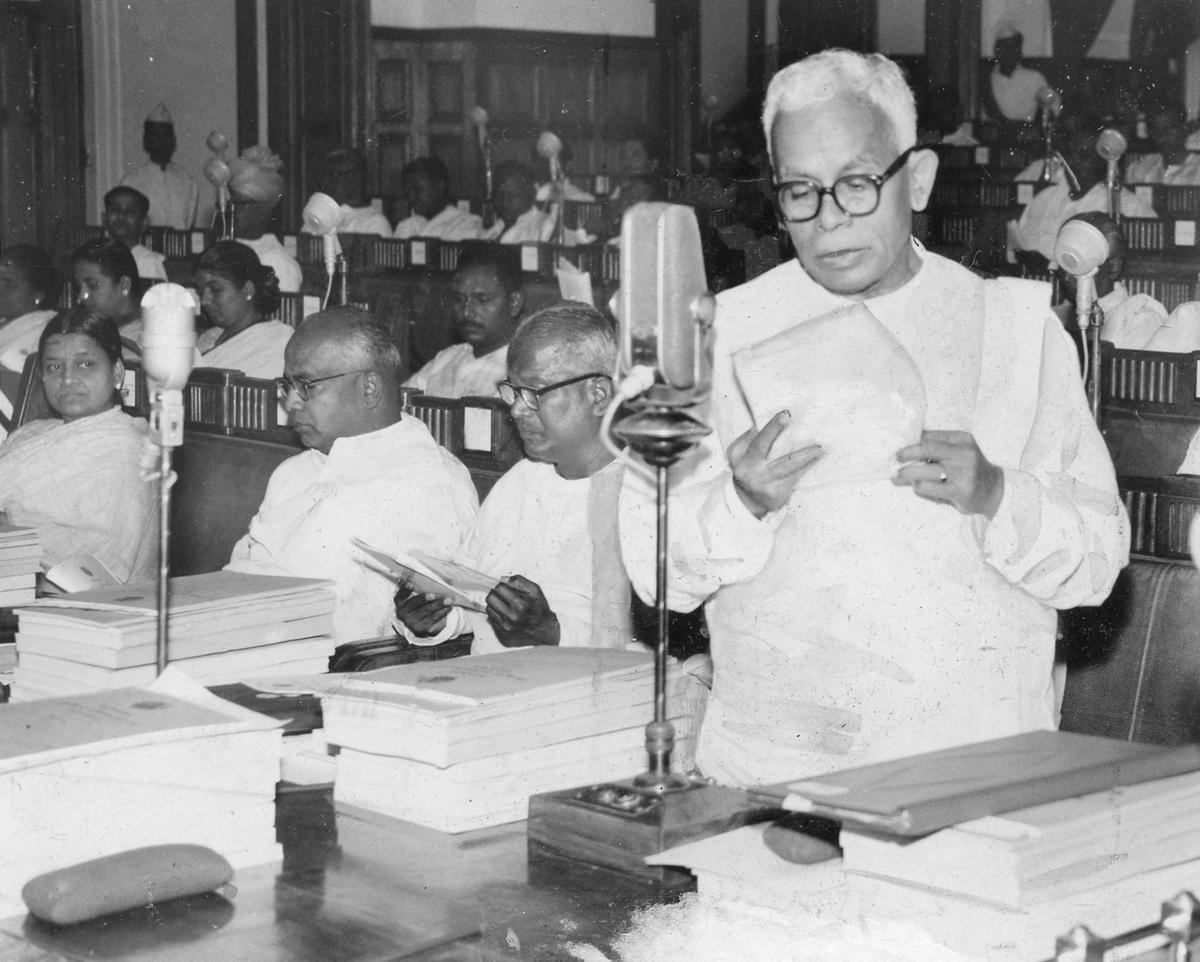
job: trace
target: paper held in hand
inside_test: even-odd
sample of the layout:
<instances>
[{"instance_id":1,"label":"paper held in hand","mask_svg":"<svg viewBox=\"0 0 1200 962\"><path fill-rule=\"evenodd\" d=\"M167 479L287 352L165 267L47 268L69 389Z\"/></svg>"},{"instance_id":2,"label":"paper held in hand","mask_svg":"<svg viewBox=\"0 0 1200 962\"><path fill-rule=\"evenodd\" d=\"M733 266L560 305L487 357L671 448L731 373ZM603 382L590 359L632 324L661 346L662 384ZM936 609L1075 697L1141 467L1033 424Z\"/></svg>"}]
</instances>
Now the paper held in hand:
<instances>
[{"instance_id":1,"label":"paper held in hand","mask_svg":"<svg viewBox=\"0 0 1200 962\"><path fill-rule=\"evenodd\" d=\"M381 572L400 585L407 585L416 593L431 595L448 600L454 605L480 612L486 611L485 601L487 594L495 587L499 580L447 559L438 559L413 550L408 561L401 561L353 537L351 542L368 557L360 562Z\"/></svg>"},{"instance_id":2,"label":"paper held in hand","mask_svg":"<svg viewBox=\"0 0 1200 962\"><path fill-rule=\"evenodd\" d=\"M798 487L889 479L896 465L895 455L901 448L920 441L926 410L925 387L921 376L907 351L864 305L854 304L802 323L733 354L733 366L758 431L780 410L790 410L792 422L775 443L770 454L776 457L815 443L822 445L824 455L801 474Z\"/></svg>"}]
</instances>

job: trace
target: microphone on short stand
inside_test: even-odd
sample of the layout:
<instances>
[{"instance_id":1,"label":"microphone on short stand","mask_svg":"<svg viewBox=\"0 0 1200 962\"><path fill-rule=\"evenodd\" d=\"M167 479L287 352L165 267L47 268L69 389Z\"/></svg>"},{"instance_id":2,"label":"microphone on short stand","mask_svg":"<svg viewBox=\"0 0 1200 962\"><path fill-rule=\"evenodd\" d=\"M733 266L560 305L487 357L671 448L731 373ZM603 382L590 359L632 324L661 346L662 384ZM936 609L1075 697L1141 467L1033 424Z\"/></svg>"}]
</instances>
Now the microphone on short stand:
<instances>
[{"instance_id":1,"label":"microphone on short stand","mask_svg":"<svg viewBox=\"0 0 1200 962\"><path fill-rule=\"evenodd\" d=\"M1106 186L1108 191L1110 216L1119 224L1121 219L1120 201L1121 185L1118 163L1126 151L1128 145L1125 137L1114 128L1105 128L1098 136L1096 144L1096 153L1106 161Z\"/></svg>"},{"instance_id":2,"label":"microphone on short stand","mask_svg":"<svg viewBox=\"0 0 1200 962\"><path fill-rule=\"evenodd\" d=\"M675 733L666 711L667 605L667 547L668 469L711 430L691 412L707 398L712 380L712 327L716 302L707 289L699 230L692 207L655 202L635 204L623 216L621 231L621 274L619 300L622 342L618 395L633 412L616 424L613 432L655 469L657 516L656 577L657 636L655 672L655 716L646 733L649 769L633 780L638 787L657 794L689 788L688 780L669 771Z\"/></svg>"},{"instance_id":3,"label":"microphone on short stand","mask_svg":"<svg viewBox=\"0 0 1200 962\"><path fill-rule=\"evenodd\" d=\"M347 300L347 267L337 237L337 231L341 223L342 215L340 206L331 196L322 192L317 192L310 196L302 212L303 223L310 233L322 237L324 266L327 274L327 288L321 309L328 308L335 276L340 272L341 276L340 304L345 305Z\"/></svg>"},{"instance_id":4,"label":"microphone on short stand","mask_svg":"<svg viewBox=\"0 0 1200 962\"><path fill-rule=\"evenodd\" d=\"M1084 380L1089 390L1093 416L1099 416L1100 344L1095 278L1099 268L1110 258L1110 246L1103 232L1093 224L1077 219L1069 219L1061 227L1055 243L1054 259L1065 272L1076 277L1076 317L1084 342ZM1089 339L1091 360L1089 365Z\"/></svg>"},{"instance_id":5,"label":"microphone on short stand","mask_svg":"<svg viewBox=\"0 0 1200 962\"><path fill-rule=\"evenodd\" d=\"M1062 108L1062 98L1057 90L1049 86L1043 86L1037 91L1036 98L1039 106L1044 145L1044 159L1042 171L1039 180L1044 186L1053 182L1053 166L1056 162L1061 162L1061 157L1054 148L1053 143L1055 124Z\"/></svg>"},{"instance_id":6,"label":"microphone on short stand","mask_svg":"<svg viewBox=\"0 0 1200 962\"><path fill-rule=\"evenodd\" d=\"M214 155L206 164L203 171L206 178L217 188L218 200L217 208L214 212L213 221L214 228L219 218L218 239L233 239L233 224L231 200L228 185L231 178L231 171L225 159L225 152L228 147L228 140L221 132L213 130L207 138L206 144Z\"/></svg>"},{"instance_id":7,"label":"microphone on short stand","mask_svg":"<svg viewBox=\"0 0 1200 962\"><path fill-rule=\"evenodd\" d=\"M193 292L177 284L162 283L153 286L143 297L141 306L143 323L142 367L151 384L153 399L150 420L150 432L160 447L160 551L158 581L157 670L160 674L166 667L168 651L170 489L174 481L171 468L172 450L183 443L184 416L183 391L194 361L196 336L195 322L198 306Z\"/></svg>"},{"instance_id":8,"label":"microphone on short stand","mask_svg":"<svg viewBox=\"0 0 1200 962\"><path fill-rule=\"evenodd\" d=\"M470 120L475 129L478 143L484 166L485 206L485 225L490 227L493 216L493 209L492 205L494 185L493 178L493 167L490 135L488 127L489 115L486 109L478 105L470 110Z\"/></svg>"},{"instance_id":9,"label":"microphone on short stand","mask_svg":"<svg viewBox=\"0 0 1200 962\"><path fill-rule=\"evenodd\" d=\"M562 245L565 227L564 218L564 177L560 159L563 146L561 139L552 131L546 130L540 134L536 145L537 153L548 160L551 186L549 212L554 219L554 229L551 236L554 244Z\"/></svg>"}]
</instances>

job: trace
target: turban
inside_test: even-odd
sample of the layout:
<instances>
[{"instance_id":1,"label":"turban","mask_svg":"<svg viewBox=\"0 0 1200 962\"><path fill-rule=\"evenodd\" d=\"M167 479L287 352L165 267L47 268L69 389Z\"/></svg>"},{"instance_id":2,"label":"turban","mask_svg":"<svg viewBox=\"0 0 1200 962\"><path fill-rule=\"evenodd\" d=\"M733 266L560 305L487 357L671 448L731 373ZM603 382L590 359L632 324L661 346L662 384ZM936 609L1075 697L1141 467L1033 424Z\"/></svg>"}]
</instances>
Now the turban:
<instances>
[{"instance_id":1,"label":"turban","mask_svg":"<svg viewBox=\"0 0 1200 962\"><path fill-rule=\"evenodd\" d=\"M260 145L248 148L229 165L231 173L229 187L231 194L240 200L274 202L280 199L284 192L284 179L279 172L283 166L283 161L268 148Z\"/></svg>"}]
</instances>

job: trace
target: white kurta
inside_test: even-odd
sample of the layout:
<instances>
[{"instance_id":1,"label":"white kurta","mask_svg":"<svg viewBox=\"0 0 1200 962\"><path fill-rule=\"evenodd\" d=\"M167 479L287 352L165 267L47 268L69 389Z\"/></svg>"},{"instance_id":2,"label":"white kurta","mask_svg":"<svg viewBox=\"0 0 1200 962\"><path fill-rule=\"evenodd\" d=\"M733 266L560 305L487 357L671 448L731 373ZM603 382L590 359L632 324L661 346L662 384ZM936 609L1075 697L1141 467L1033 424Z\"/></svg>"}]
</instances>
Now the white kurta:
<instances>
[{"instance_id":1,"label":"white kurta","mask_svg":"<svg viewBox=\"0 0 1200 962\"><path fill-rule=\"evenodd\" d=\"M120 184L135 188L149 199L148 223L154 226L181 229L191 229L195 224L199 200L199 182L187 171L173 162L169 162L165 170L152 162L147 162L123 178Z\"/></svg>"},{"instance_id":2,"label":"white kurta","mask_svg":"<svg viewBox=\"0 0 1200 962\"><path fill-rule=\"evenodd\" d=\"M1161 183L1171 185L1200 185L1200 154L1189 152L1181 163L1166 165L1162 154L1154 153L1129 160L1124 175L1124 182L1132 184L1149 183Z\"/></svg>"},{"instance_id":3,"label":"white kurta","mask_svg":"<svg viewBox=\"0 0 1200 962\"><path fill-rule=\"evenodd\" d=\"M334 616L334 634L339 642L391 635L395 586L389 578L362 564L363 556L351 543L352 536L395 556L412 549L443 556L455 554L474 523L479 502L468 471L455 457L435 442L423 422L407 416L391 426L371 433L336 439L328 455L312 449L284 461L272 474L261 506L244 537L234 546L228 570L331 579L336 583L337 601Z\"/></svg>"},{"instance_id":4,"label":"white kurta","mask_svg":"<svg viewBox=\"0 0 1200 962\"><path fill-rule=\"evenodd\" d=\"M203 353L198 367L238 369L251 378L273 379L283 374L285 348L295 330L290 325L277 321L265 321L253 325L232 338L220 344L215 343L221 332L219 328L213 328L201 335L202 341L198 346ZM213 346L205 348L210 342ZM215 332L215 338L209 332Z\"/></svg>"},{"instance_id":5,"label":"white kurta","mask_svg":"<svg viewBox=\"0 0 1200 962\"><path fill-rule=\"evenodd\" d=\"M1031 121L1036 117L1038 107L1037 92L1048 84L1042 73L1018 64L1011 76L1005 76L996 66L991 73L990 78L992 93L1005 119Z\"/></svg>"},{"instance_id":6,"label":"white kurta","mask_svg":"<svg viewBox=\"0 0 1200 962\"><path fill-rule=\"evenodd\" d=\"M1175 308L1144 346L1144 350L1178 353L1187 353L1200 351L1200 302L1192 301L1181 304Z\"/></svg>"},{"instance_id":7,"label":"white kurta","mask_svg":"<svg viewBox=\"0 0 1200 962\"><path fill-rule=\"evenodd\" d=\"M337 229L338 233L349 233L392 237L392 228L385 215L379 210L371 206L355 208L342 203L339 207L341 214ZM300 229L305 233L314 233L305 225Z\"/></svg>"},{"instance_id":8,"label":"white kurta","mask_svg":"<svg viewBox=\"0 0 1200 962\"><path fill-rule=\"evenodd\" d=\"M1061 225L1072 216L1083 212L1096 211L1106 212L1109 208L1109 196L1105 183L1097 183L1078 200L1071 200L1069 186L1061 181L1039 191L1025 207L1019 219L1008 223L1008 238L1011 249L1039 252L1054 264L1054 246ZM1149 203L1142 200L1129 189L1121 191L1121 213L1123 217L1157 218L1157 213Z\"/></svg>"},{"instance_id":9,"label":"white kurta","mask_svg":"<svg viewBox=\"0 0 1200 962\"><path fill-rule=\"evenodd\" d=\"M501 219L484 235L483 239L494 240L506 244L537 243L549 242L555 226L554 218L535 206L519 216L511 226L507 226Z\"/></svg>"},{"instance_id":10,"label":"white kurta","mask_svg":"<svg viewBox=\"0 0 1200 962\"><path fill-rule=\"evenodd\" d=\"M158 253L143 245L139 244L130 249L134 257L139 276L143 280L167 280L167 275L165 269L165 255Z\"/></svg>"},{"instance_id":11,"label":"white kurta","mask_svg":"<svg viewBox=\"0 0 1200 962\"><path fill-rule=\"evenodd\" d=\"M865 304L911 357L927 392L925 428L972 431L985 456L1004 469L1004 497L991 522L924 499L884 479L799 489L786 507L758 521L741 505L722 453L752 422L732 369L731 353L849 302L815 285L794 260L718 298L712 417L716 437L674 471L669 600L675 609L706 604L715 675L696 760L704 772L723 782L745 784L781 780L1055 725L1055 695L1051 679L1056 629L1055 609L1102 601L1127 558L1128 526L1105 445L1089 414L1073 346L1048 308L1047 286L1023 281L985 282L946 258L923 252L920 273L900 289ZM639 594L653 597L654 492L628 471L621 515L622 553Z\"/></svg>"},{"instance_id":12,"label":"white kurta","mask_svg":"<svg viewBox=\"0 0 1200 962\"><path fill-rule=\"evenodd\" d=\"M469 396L493 397L497 395L496 383L506 375L507 344L481 357L475 356L472 346L466 343L453 345L440 351L417 372L404 382L404 386L416 388L434 397L457 398Z\"/></svg>"},{"instance_id":13,"label":"white kurta","mask_svg":"<svg viewBox=\"0 0 1200 962\"><path fill-rule=\"evenodd\" d=\"M296 293L301 290L303 283L303 272L298 262L285 248L274 234L266 233L262 237L252 240L237 237L237 241L253 249L263 265L272 267L278 277L280 292Z\"/></svg>"},{"instance_id":14,"label":"white kurta","mask_svg":"<svg viewBox=\"0 0 1200 962\"><path fill-rule=\"evenodd\" d=\"M149 581L157 568L158 528L158 483L141 477L141 466L148 437L147 423L116 408L68 423L56 419L36 420L23 425L0 446L0 507L14 523L38 528L44 565L48 568L67 560L90 554L98 559L122 582Z\"/></svg>"},{"instance_id":15,"label":"white kurta","mask_svg":"<svg viewBox=\"0 0 1200 962\"><path fill-rule=\"evenodd\" d=\"M1142 293L1130 295L1124 284L1116 282L1112 291L1097 300L1102 313L1101 339L1112 343L1116 348L1143 350L1166 321L1169 313L1164 306L1150 295Z\"/></svg>"},{"instance_id":16,"label":"white kurta","mask_svg":"<svg viewBox=\"0 0 1200 962\"><path fill-rule=\"evenodd\" d=\"M483 222L480 216L464 211L453 205L448 205L431 220L420 215L414 214L400 221L395 228L394 237L403 239L418 237L434 238L451 241L478 239L483 233Z\"/></svg>"}]
</instances>

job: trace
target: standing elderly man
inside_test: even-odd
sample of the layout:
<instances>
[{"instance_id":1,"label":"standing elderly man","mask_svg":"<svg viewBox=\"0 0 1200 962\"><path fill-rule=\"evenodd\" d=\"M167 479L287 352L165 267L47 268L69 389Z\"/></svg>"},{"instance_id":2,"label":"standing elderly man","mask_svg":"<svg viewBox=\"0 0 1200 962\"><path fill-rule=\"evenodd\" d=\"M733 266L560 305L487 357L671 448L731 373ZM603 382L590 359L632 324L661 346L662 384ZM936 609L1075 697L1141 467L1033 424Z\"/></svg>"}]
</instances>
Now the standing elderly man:
<instances>
[{"instance_id":1,"label":"standing elderly man","mask_svg":"<svg viewBox=\"0 0 1200 962\"><path fill-rule=\"evenodd\" d=\"M474 632L473 654L529 645L622 647L631 640L629 584L620 560L614 521L620 485L620 468L601 441L601 423L612 398L617 343L610 323L593 306L567 300L537 312L521 324L509 348L507 380L500 383L500 396L510 407L527 455L498 481L486 500L463 558L472 566L503 578L488 596L486 614L447 609L441 601L401 592L396 601L397 626L417 643L433 643L469 631Z\"/></svg>"},{"instance_id":2,"label":"standing elderly man","mask_svg":"<svg viewBox=\"0 0 1200 962\"><path fill-rule=\"evenodd\" d=\"M1102 601L1127 558L1128 530L1108 454L1087 408L1071 343L1050 310L1048 287L1028 281L984 281L956 263L926 251L911 238L912 210L924 208L933 187L938 159L917 148L914 98L896 64L881 56L827 50L783 69L769 86L764 115L780 210L798 258L718 297L711 415L717 443L678 466L669 576L672 608L706 604L715 676L696 756L700 770L724 783L751 784L786 779L1056 725L1053 658L1057 609ZM878 391L853 370L877 359L884 344L918 408L903 433L910 443L874 439L872 472L832 469L855 461L854 441L872 432L834 415L788 445L788 426L808 418L810 404L773 405L753 419L747 397L782 384L821 403L832 390L849 399L846 409L873 416L855 397ZM654 503L652 491L628 471L621 518L623 556L639 593L653 595ZM841 384L799 360L767 385L738 379L748 350L777 335L801 336L832 367L844 359Z\"/></svg>"},{"instance_id":3,"label":"standing elderly man","mask_svg":"<svg viewBox=\"0 0 1200 962\"><path fill-rule=\"evenodd\" d=\"M429 395L449 398L496 395L496 383L505 375L508 344L524 306L520 264L516 250L491 244L467 242L461 252L452 284L451 304L454 333L461 341L441 350L405 383L406 387L417 388Z\"/></svg>"},{"instance_id":4,"label":"standing elderly man","mask_svg":"<svg viewBox=\"0 0 1200 962\"><path fill-rule=\"evenodd\" d=\"M451 454L436 443L421 420L402 416L399 389L400 356L385 327L366 311L340 307L309 316L286 346L284 374L278 381L281 399L306 451L285 461L271 476L261 507L233 551L228 569L265 574L278 574L331 579L336 583L335 635L339 643L391 634L393 583L363 563L365 558L350 542L355 537L394 556L413 549L436 554L453 553L473 525L477 511L477 496L467 469Z\"/></svg>"}]
</instances>

